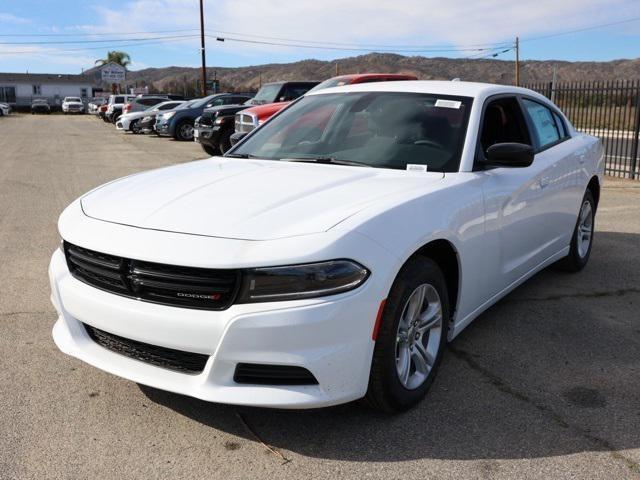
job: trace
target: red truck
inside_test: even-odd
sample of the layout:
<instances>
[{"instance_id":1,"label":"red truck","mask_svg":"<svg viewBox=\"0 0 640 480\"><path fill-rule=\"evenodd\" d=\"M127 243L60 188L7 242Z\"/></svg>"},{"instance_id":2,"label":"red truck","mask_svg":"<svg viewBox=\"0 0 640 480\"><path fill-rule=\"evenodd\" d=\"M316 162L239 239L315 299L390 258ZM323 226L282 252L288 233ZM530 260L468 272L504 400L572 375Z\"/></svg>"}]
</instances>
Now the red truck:
<instances>
[{"instance_id":1,"label":"red truck","mask_svg":"<svg viewBox=\"0 0 640 480\"><path fill-rule=\"evenodd\" d=\"M291 103L290 101L279 102L255 106L238 112L235 116L235 133L231 138L232 145L265 121ZM416 76L408 74L366 73L368 74L354 74L337 76L324 81L308 91L311 91L334 87L363 83L391 81L418 80Z\"/></svg>"}]
</instances>

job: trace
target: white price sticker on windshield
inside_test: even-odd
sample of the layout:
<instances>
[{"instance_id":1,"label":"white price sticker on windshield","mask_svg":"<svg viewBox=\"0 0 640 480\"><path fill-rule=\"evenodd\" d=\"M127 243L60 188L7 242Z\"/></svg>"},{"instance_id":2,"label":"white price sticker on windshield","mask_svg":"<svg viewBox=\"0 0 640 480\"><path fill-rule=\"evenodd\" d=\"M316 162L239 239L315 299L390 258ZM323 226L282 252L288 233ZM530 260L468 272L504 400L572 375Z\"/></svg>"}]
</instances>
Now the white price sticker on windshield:
<instances>
[{"instance_id":1,"label":"white price sticker on windshield","mask_svg":"<svg viewBox=\"0 0 640 480\"><path fill-rule=\"evenodd\" d=\"M415 164L407 164L406 166L406 170L408 171L419 172L427 172L427 165Z\"/></svg>"},{"instance_id":2,"label":"white price sticker on windshield","mask_svg":"<svg viewBox=\"0 0 640 480\"><path fill-rule=\"evenodd\" d=\"M439 107L456 109L460 109L461 105L461 101L457 101L441 99L437 99L435 103L435 107Z\"/></svg>"}]
</instances>

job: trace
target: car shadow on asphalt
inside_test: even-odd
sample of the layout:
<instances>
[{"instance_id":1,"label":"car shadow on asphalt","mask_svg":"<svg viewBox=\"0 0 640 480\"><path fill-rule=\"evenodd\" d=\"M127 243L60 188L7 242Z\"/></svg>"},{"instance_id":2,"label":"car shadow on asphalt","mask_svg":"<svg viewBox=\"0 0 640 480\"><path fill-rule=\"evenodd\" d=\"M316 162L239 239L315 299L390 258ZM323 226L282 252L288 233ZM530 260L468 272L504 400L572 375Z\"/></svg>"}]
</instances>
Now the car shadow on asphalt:
<instances>
[{"instance_id":1,"label":"car shadow on asphalt","mask_svg":"<svg viewBox=\"0 0 640 480\"><path fill-rule=\"evenodd\" d=\"M499 459L536 458L590 451L616 451L640 447L640 417L637 413L640 391L637 374L640 363L640 326L637 313L640 290L637 273L640 269L640 234L598 232L590 263L584 272L568 274L546 269L487 311L450 344L439 373L426 399L410 411L394 416L378 413L357 402L324 409L293 411L241 407L213 404L144 386L139 386L148 399L207 426L253 441L258 439L276 448L315 458L355 461L399 461L423 458L446 459Z\"/></svg>"}]
</instances>

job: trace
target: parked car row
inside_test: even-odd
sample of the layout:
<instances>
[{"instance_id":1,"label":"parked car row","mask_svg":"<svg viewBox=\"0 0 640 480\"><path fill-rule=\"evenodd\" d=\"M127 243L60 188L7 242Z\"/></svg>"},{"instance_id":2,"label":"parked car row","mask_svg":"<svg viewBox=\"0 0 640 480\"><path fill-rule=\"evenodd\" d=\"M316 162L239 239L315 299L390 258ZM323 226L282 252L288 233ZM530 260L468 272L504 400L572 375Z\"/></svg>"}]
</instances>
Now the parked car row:
<instances>
[{"instance_id":1,"label":"parked car row","mask_svg":"<svg viewBox=\"0 0 640 480\"><path fill-rule=\"evenodd\" d=\"M223 154L244 137L294 101L311 91L353 84L363 83L410 80L416 80L416 76L404 74L391 74L370 73L346 75L331 78L323 82L311 81L282 81L263 84L256 94L242 93L219 93L187 101L180 96L169 94L147 94L134 96L125 94L112 95L103 103L89 103L88 111L95 114L106 122L114 123L118 130L135 134L152 133L162 137L169 137L179 141L197 141L206 153L213 156Z\"/></svg>"},{"instance_id":2,"label":"parked car row","mask_svg":"<svg viewBox=\"0 0 640 480\"><path fill-rule=\"evenodd\" d=\"M417 80L416 76L404 74L383 74L370 73L339 76L331 78L321 83L315 82L278 82L266 84L262 87L255 97L243 105L224 108L213 108L205 110L196 123L194 134L195 139L208 154L214 155L224 153L242 138L280 111L292 102L306 93L321 89L359 83L390 81Z\"/></svg>"}]
</instances>

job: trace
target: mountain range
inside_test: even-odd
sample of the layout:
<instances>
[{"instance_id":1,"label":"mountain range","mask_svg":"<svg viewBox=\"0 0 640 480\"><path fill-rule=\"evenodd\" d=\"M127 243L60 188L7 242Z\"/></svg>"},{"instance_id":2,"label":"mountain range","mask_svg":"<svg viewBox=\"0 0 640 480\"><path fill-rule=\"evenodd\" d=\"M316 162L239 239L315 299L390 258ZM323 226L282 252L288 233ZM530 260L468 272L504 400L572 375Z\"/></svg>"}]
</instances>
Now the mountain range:
<instances>
[{"instance_id":1,"label":"mountain range","mask_svg":"<svg viewBox=\"0 0 640 480\"><path fill-rule=\"evenodd\" d=\"M382 53L372 53L333 61L305 60L283 64L270 64L232 68L226 67L211 67L207 69L208 80L219 79L222 90L255 90L263 83L281 80L323 80L338 74L375 72L396 73L411 73L422 79L449 79L458 78L462 80L512 84L515 76L515 62L493 59L467 59L433 58ZM521 84L551 82L555 68L558 82L595 81L606 81L640 79L640 58L615 60L604 62L576 62L549 60L541 61L528 60L520 62ZM127 72L127 84L148 85L154 90L177 91L182 86L195 84L200 75L200 68L171 66L162 68L150 68Z\"/></svg>"}]
</instances>

